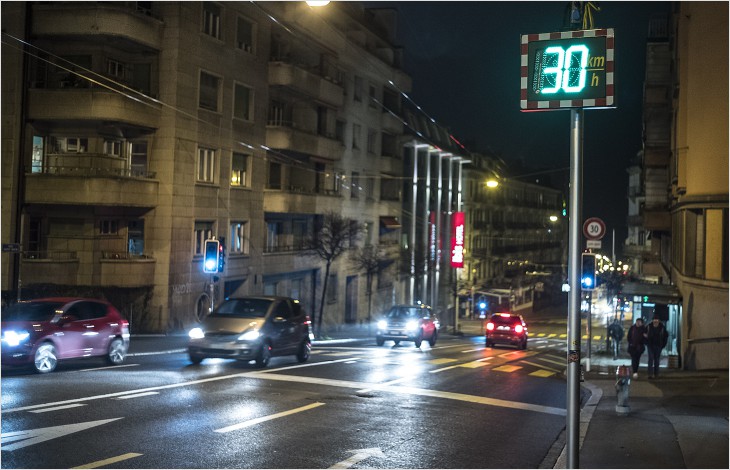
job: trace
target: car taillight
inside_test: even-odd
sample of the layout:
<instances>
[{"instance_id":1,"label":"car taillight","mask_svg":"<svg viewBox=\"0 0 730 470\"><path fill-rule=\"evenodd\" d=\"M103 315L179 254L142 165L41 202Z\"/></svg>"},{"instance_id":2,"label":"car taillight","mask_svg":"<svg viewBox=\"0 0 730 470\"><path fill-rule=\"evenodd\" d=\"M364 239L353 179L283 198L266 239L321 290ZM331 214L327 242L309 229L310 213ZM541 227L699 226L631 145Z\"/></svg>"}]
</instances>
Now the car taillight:
<instances>
[{"instance_id":1,"label":"car taillight","mask_svg":"<svg viewBox=\"0 0 730 470\"><path fill-rule=\"evenodd\" d=\"M517 324L514 329L516 333L522 333L523 331L523 326L519 324Z\"/></svg>"},{"instance_id":2,"label":"car taillight","mask_svg":"<svg viewBox=\"0 0 730 470\"><path fill-rule=\"evenodd\" d=\"M486 326L486 329L490 331L494 330L495 326L494 323L490 322L488 322Z\"/></svg>"}]
</instances>

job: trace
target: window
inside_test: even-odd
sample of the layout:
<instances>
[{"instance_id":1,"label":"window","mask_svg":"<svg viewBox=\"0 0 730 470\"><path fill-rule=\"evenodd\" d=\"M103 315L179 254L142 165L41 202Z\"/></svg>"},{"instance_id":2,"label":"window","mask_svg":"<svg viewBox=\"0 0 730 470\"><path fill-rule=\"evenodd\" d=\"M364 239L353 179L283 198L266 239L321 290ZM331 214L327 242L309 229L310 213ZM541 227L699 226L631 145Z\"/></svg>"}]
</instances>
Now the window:
<instances>
[{"instance_id":1,"label":"window","mask_svg":"<svg viewBox=\"0 0 730 470\"><path fill-rule=\"evenodd\" d=\"M239 17L237 20L236 47L250 53L254 53L254 45L255 31L254 24L247 19Z\"/></svg>"},{"instance_id":2,"label":"window","mask_svg":"<svg viewBox=\"0 0 730 470\"><path fill-rule=\"evenodd\" d=\"M249 254L249 226L248 222L242 221L238 221L236 222L232 222L230 226L230 245L229 250L231 254Z\"/></svg>"},{"instance_id":3,"label":"window","mask_svg":"<svg viewBox=\"0 0 730 470\"><path fill-rule=\"evenodd\" d=\"M220 39L220 22L221 10L220 6L210 2L203 2L203 31L204 33L217 39Z\"/></svg>"},{"instance_id":4,"label":"window","mask_svg":"<svg viewBox=\"0 0 730 470\"><path fill-rule=\"evenodd\" d=\"M118 225L119 225L117 220L107 219L101 219L99 227L99 233L102 235L114 235L118 233Z\"/></svg>"},{"instance_id":5,"label":"window","mask_svg":"<svg viewBox=\"0 0 730 470\"><path fill-rule=\"evenodd\" d=\"M307 220L300 219L296 219L292 221L292 230L293 248L296 250L300 250L305 248L306 241L308 237L308 225Z\"/></svg>"},{"instance_id":6,"label":"window","mask_svg":"<svg viewBox=\"0 0 730 470\"><path fill-rule=\"evenodd\" d=\"M336 123L335 131L336 139L344 145L346 144L344 135L345 133L345 128L346 122L343 120L337 120Z\"/></svg>"},{"instance_id":7,"label":"window","mask_svg":"<svg viewBox=\"0 0 730 470\"><path fill-rule=\"evenodd\" d=\"M271 253L279 251L280 238L283 234L283 223L278 221L268 221L267 224L267 234L265 252Z\"/></svg>"},{"instance_id":8,"label":"window","mask_svg":"<svg viewBox=\"0 0 730 470\"><path fill-rule=\"evenodd\" d=\"M247 172L249 159L249 155L237 153L233 153L232 157L231 176L231 186L244 187L248 186L247 176Z\"/></svg>"},{"instance_id":9,"label":"window","mask_svg":"<svg viewBox=\"0 0 730 470\"><path fill-rule=\"evenodd\" d=\"M214 183L215 158L216 150L205 148L199 148L198 152L197 181L210 183Z\"/></svg>"},{"instance_id":10,"label":"window","mask_svg":"<svg viewBox=\"0 0 730 470\"><path fill-rule=\"evenodd\" d=\"M119 79L125 79L125 70L126 68L124 64L116 60L112 59L107 59L107 74L112 77Z\"/></svg>"},{"instance_id":11,"label":"window","mask_svg":"<svg viewBox=\"0 0 730 470\"><path fill-rule=\"evenodd\" d=\"M369 84L369 106L372 108L377 108L378 104L377 103L376 89L375 85L371 84Z\"/></svg>"},{"instance_id":12,"label":"window","mask_svg":"<svg viewBox=\"0 0 730 470\"><path fill-rule=\"evenodd\" d=\"M367 142L367 149L368 153L375 154L376 152L377 133L372 129L368 129Z\"/></svg>"},{"instance_id":13,"label":"window","mask_svg":"<svg viewBox=\"0 0 730 470\"><path fill-rule=\"evenodd\" d=\"M31 173L38 173L42 172L43 168L44 148L44 138L41 136L33 136L32 152Z\"/></svg>"},{"instance_id":14,"label":"window","mask_svg":"<svg viewBox=\"0 0 730 470\"><path fill-rule=\"evenodd\" d=\"M199 107L205 109L213 111L218 111L219 95L220 78L202 71L200 73L199 104Z\"/></svg>"},{"instance_id":15,"label":"window","mask_svg":"<svg viewBox=\"0 0 730 470\"><path fill-rule=\"evenodd\" d=\"M353 124L352 146L353 149L359 149L360 147L360 140L361 126L357 124Z\"/></svg>"},{"instance_id":16,"label":"window","mask_svg":"<svg viewBox=\"0 0 730 470\"><path fill-rule=\"evenodd\" d=\"M135 255L142 255L144 252L144 219L136 219L128 221L128 253Z\"/></svg>"},{"instance_id":17,"label":"window","mask_svg":"<svg viewBox=\"0 0 730 470\"><path fill-rule=\"evenodd\" d=\"M365 182L365 189L366 197L369 199L374 199L375 193L375 176L368 176Z\"/></svg>"},{"instance_id":18,"label":"window","mask_svg":"<svg viewBox=\"0 0 730 470\"><path fill-rule=\"evenodd\" d=\"M213 222L207 221L195 221L194 234L195 239L194 243L195 249L194 255L203 255L205 242L207 239L211 239L213 235Z\"/></svg>"},{"instance_id":19,"label":"window","mask_svg":"<svg viewBox=\"0 0 730 470\"><path fill-rule=\"evenodd\" d=\"M122 144L123 144L121 140L104 140L104 154L112 156L121 157L122 155Z\"/></svg>"},{"instance_id":20,"label":"window","mask_svg":"<svg viewBox=\"0 0 730 470\"><path fill-rule=\"evenodd\" d=\"M130 162L131 176L140 176L147 177L147 142L133 142L131 145Z\"/></svg>"},{"instance_id":21,"label":"window","mask_svg":"<svg viewBox=\"0 0 730 470\"><path fill-rule=\"evenodd\" d=\"M268 180L267 189L282 189L281 184L282 171L281 164L276 162L269 162Z\"/></svg>"},{"instance_id":22,"label":"window","mask_svg":"<svg viewBox=\"0 0 730 470\"><path fill-rule=\"evenodd\" d=\"M381 155L386 156L395 157L397 154L397 140L395 136L391 134L385 133L381 133Z\"/></svg>"},{"instance_id":23,"label":"window","mask_svg":"<svg viewBox=\"0 0 730 470\"><path fill-rule=\"evenodd\" d=\"M354 101L358 102L362 102L363 90L363 81L362 77L356 76L355 75L354 89L354 93L353 97Z\"/></svg>"},{"instance_id":24,"label":"window","mask_svg":"<svg viewBox=\"0 0 730 470\"><path fill-rule=\"evenodd\" d=\"M88 139L75 137L50 137L50 147L52 153L82 153L87 151L88 147Z\"/></svg>"},{"instance_id":25,"label":"window","mask_svg":"<svg viewBox=\"0 0 730 470\"><path fill-rule=\"evenodd\" d=\"M253 113L253 90L246 86L239 84L235 84L234 95L234 109L233 114L235 118L252 121Z\"/></svg>"}]
</instances>

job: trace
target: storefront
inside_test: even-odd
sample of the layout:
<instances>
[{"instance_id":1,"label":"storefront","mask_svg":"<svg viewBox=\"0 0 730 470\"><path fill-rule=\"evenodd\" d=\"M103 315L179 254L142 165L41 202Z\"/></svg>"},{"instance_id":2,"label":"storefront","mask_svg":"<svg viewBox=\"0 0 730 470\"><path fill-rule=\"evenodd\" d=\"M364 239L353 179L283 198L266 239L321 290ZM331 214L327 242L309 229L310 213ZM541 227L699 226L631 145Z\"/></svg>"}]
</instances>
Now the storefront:
<instances>
[{"instance_id":1,"label":"storefront","mask_svg":"<svg viewBox=\"0 0 730 470\"><path fill-rule=\"evenodd\" d=\"M674 363L682 354L680 346L681 342L682 301L681 294L675 286L668 285L637 283L625 283L622 289L620 295L630 309L632 319L643 318L649 323L656 314L664 324L669 334L669 339L663 355L669 355L669 366L679 367L679 363Z\"/></svg>"}]
</instances>

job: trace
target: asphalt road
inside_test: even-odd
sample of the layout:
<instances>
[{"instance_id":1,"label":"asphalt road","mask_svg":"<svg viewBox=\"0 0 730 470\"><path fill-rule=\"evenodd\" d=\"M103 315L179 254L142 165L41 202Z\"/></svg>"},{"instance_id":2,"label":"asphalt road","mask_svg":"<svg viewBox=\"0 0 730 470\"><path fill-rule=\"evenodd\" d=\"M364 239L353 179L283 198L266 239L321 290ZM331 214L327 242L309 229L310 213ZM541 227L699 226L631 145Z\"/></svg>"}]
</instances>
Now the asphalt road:
<instances>
[{"instance_id":1,"label":"asphalt road","mask_svg":"<svg viewBox=\"0 0 730 470\"><path fill-rule=\"evenodd\" d=\"M129 357L122 367L107 367L98 359L62 364L55 373L44 375L3 371L2 385L2 468L511 468L540 468L565 425L564 340L533 337L526 351L506 347L484 348L483 337L442 337L433 349L424 343L419 350L410 343L377 347L373 340L315 348L310 362L299 365L294 357L274 358L266 370L228 360L205 360L201 365L191 365L185 352Z\"/></svg>"}]
</instances>

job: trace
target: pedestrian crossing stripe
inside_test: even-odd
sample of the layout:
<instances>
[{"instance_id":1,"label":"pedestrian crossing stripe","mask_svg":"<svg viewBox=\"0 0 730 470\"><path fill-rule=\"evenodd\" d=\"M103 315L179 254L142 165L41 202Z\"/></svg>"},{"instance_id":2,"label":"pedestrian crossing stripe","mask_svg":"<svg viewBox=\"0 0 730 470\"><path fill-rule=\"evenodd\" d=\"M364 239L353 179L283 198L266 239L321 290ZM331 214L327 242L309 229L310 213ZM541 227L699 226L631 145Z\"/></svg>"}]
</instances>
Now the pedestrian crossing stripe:
<instances>
[{"instance_id":1,"label":"pedestrian crossing stripe","mask_svg":"<svg viewBox=\"0 0 730 470\"><path fill-rule=\"evenodd\" d=\"M522 368L521 366L509 365L502 365L504 366L500 366L493 369L491 369L495 371L506 372L513 372Z\"/></svg>"},{"instance_id":2,"label":"pedestrian crossing stripe","mask_svg":"<svg viewBox=\"0 0 730 470\"><path fill-rule=\"evenodd\" d=\"M441 358L439 359L435 359L427 361L430 364L436 365L450 363L458 361L456 360L458 359L445 358Z\"/></svg>"},{"instance_id":3,"label":"pedestrian crossing stripe","mask_svg":"<svg viewBox=\"0 0 730 470\"><path fill-rule=\"evenodd\" d=\"M471 361L473 362L469 362L462 364L458 365L461 367L470 368L476 368L483 367L489 364L485 363L487 362L475 361Z\"/></svg>"},{"instance_id":4,"label":"pedestrian crossing stripe","mask_svg":"<svg viewBox=\"0 0 730 470\"><path fill-rule=\"evenodd\" d=\"M555 374L556 373L548 370L537 370L527 375L541 377L547 377L551 376Z\"/></svg>"}]
</instances>

